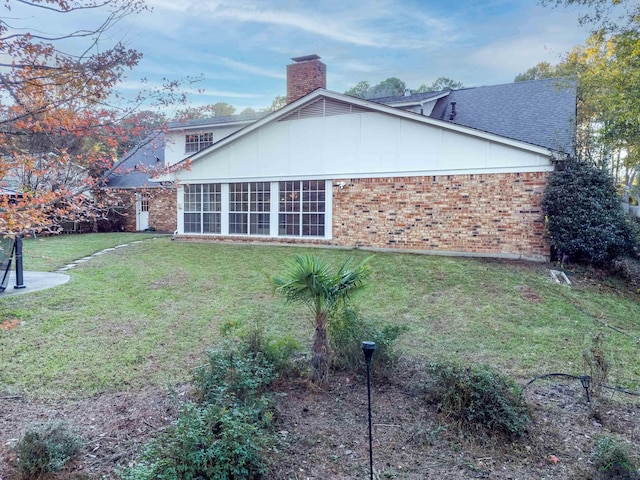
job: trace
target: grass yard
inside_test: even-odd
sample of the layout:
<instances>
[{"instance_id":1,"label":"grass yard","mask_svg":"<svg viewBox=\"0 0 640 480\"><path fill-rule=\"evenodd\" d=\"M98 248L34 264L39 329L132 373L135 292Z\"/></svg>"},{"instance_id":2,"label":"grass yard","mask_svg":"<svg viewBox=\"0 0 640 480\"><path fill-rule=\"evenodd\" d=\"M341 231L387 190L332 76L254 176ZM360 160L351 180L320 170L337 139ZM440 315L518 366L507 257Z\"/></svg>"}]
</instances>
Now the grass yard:
<instances>
[{"instance_id":1,"label":"grass yard","mask_svg":"<svg viewBox=\"0 0 640 480\"><path fill-rule=\"evenodd\" d=\"M96 258L68 272L72 281L53 289L0 299L0 319L21 321L16 330L0 331L0 390L32 396L74 398L91 396L100 392L136 389L148 386L166 387L189 381L191 367L201 362L202 353L221 339L221 329L254 322L264 326L268 333L294 336L305 346L312 336L311 314L302 307L287 305L272 293L268 277L281 271L289 256L309 250L336 265L352 254L358 260L369 256L369 252L265 246L183 243L150 234L99 234L24 240L24 269L50 271L104 248L140 239L148 239ZM522 380L549 372L584 373L581 352L599 330L606 333L606 352L614 362L612 378L618 385L640 390L640 355L637 347L640 336L640 297L608 283L582 279L570 287L552 283L546 265L386 253L378 253L373 260L370 287L355 300L364 314L408 325L410 330L399 341L403 355L431 359L446 357L489 363Z\"/></svg>"}]
</instances>

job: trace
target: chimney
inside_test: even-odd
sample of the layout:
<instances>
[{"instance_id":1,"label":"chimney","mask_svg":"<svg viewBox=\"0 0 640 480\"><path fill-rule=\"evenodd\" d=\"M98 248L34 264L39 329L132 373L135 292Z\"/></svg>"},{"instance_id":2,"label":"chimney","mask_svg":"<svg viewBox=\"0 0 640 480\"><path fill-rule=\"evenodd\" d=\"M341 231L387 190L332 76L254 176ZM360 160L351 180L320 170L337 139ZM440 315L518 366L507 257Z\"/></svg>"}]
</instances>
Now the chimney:
<instances>
[{"instance_id":1,"label":"chimney","mask_svg":"<svg viewBox=\"0 0 640 480\"><path fill-rule=\"evenodd\" d=\"M326 65L321 61L318 55L313 54L305 56L292 58L294 63L287 65L287 104L292 102L319 88L326 88Z\"/></svg>"}]
</instances>

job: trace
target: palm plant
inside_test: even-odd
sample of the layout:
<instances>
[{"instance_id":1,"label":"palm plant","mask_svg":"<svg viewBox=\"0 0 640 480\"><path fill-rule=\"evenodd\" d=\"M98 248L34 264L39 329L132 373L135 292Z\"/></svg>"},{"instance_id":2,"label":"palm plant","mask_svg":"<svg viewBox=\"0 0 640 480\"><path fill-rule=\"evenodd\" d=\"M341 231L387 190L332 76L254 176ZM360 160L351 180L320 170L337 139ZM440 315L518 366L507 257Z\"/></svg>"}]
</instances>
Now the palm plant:
<instances>
[{"instance_id":1,"label":"palm plant","mask_svg":"<svg viewBox=\"0 0 640 480\"><path fill-rule=\"evenodd\" d=\"M288 302L301 303L305 304L312 310L315 320L315 330L312 351L312 382L327 385L330 361L330 348L327 330L327 324L332 311L350 300L352 294L364 287L369 273L369 257L353 268L353 258L347 259L336 272L323 260L313 255L305 254L295 256L287 262L285 271L281 277L273 277L271 280L276 292L282 294Z\"/></svg>"}]
</instances>

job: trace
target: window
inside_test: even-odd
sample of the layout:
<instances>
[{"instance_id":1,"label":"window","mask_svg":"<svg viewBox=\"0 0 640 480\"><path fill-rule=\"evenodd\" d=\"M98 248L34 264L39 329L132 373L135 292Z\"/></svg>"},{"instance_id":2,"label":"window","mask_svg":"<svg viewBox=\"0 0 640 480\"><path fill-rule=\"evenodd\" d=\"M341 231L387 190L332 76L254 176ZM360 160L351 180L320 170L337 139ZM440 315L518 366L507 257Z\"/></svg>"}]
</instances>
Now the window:
<instances>
[{"instance_id":1,"label":"window","mask_svg":"<svg viewBox=\"0 0 640 480\"><path fill-rule=\"evenodd\" d=\"M181 231L186 234L213 234L259 236L316 237L325 237L331 230L325 224L330 222L330 214L325 211L331 206L327 196L325 180L292 181L219 183L215 184L194 184L184 185L182 201L183 206Z\"/></svg>"},{"instance_id":2,"label":"window","mask_svg":"<svg viewBox=\"0 0 640 480\"><path fill-rule=\"evenodd\" d=\"M229 234L270 235L270 182L252 182L250 183L233 183L229 185Z\"/></svg>"},{"instance_id":3,"label":"window","mask_svg":"<svg viewBox=\"0 0 640 480\"><path fill-rule=\"evenodd\" d=\"M148 212L149 210L149 198L145 196L146 197L142 197L140 201L140 211L143 212Z\"/></svg>"},{"instance_id":4,"label":"window","mask_svg":"<svg viewBox=\"0 0 640 480\"><path fill-rule=\"evenodd\" d=\"M213 144L213 133L209 132L210 133L206 133L190 134L186 135L185 144L185 153L194 153L199 151Z\"/></svg>"},{"instance_id":5,"label":"window","mask_svg":"<svg viewBox=\"0 0 640 480\"><path fill-rule=\"evenodd\" d=\"M290 236L325 236L325 182L320 180L311 181L291 181L279 182L279 235Z\"/></svg>"},{"instance_id":6,"label":"window","mask_svg":"<svg viewBox=\"0 0 640 480\"><path fill-rule=\"evenodd\" d=\"M184 233L221 233L221 184L195 184L184 186Z\"/></svg>"}]
</instances>

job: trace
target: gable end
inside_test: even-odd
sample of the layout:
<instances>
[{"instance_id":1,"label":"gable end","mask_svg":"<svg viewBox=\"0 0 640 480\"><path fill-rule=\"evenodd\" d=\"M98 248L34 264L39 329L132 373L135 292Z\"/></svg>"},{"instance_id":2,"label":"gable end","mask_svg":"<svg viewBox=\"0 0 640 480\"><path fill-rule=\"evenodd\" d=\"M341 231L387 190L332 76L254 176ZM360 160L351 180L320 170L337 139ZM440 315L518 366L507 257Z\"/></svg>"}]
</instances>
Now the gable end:
<instances>
[{"instance_id":1,"label":"gable end","mask_svg":"<svg viewBox=\"0 0 640 480\"><path fill-rule=\"evenodd\" d=\"M322 97L300 108L295 110L277 121L285 121L309 118L323 117L340 115L369 112L373 110L349 103Z\"/></svg>"}]
</instances>

